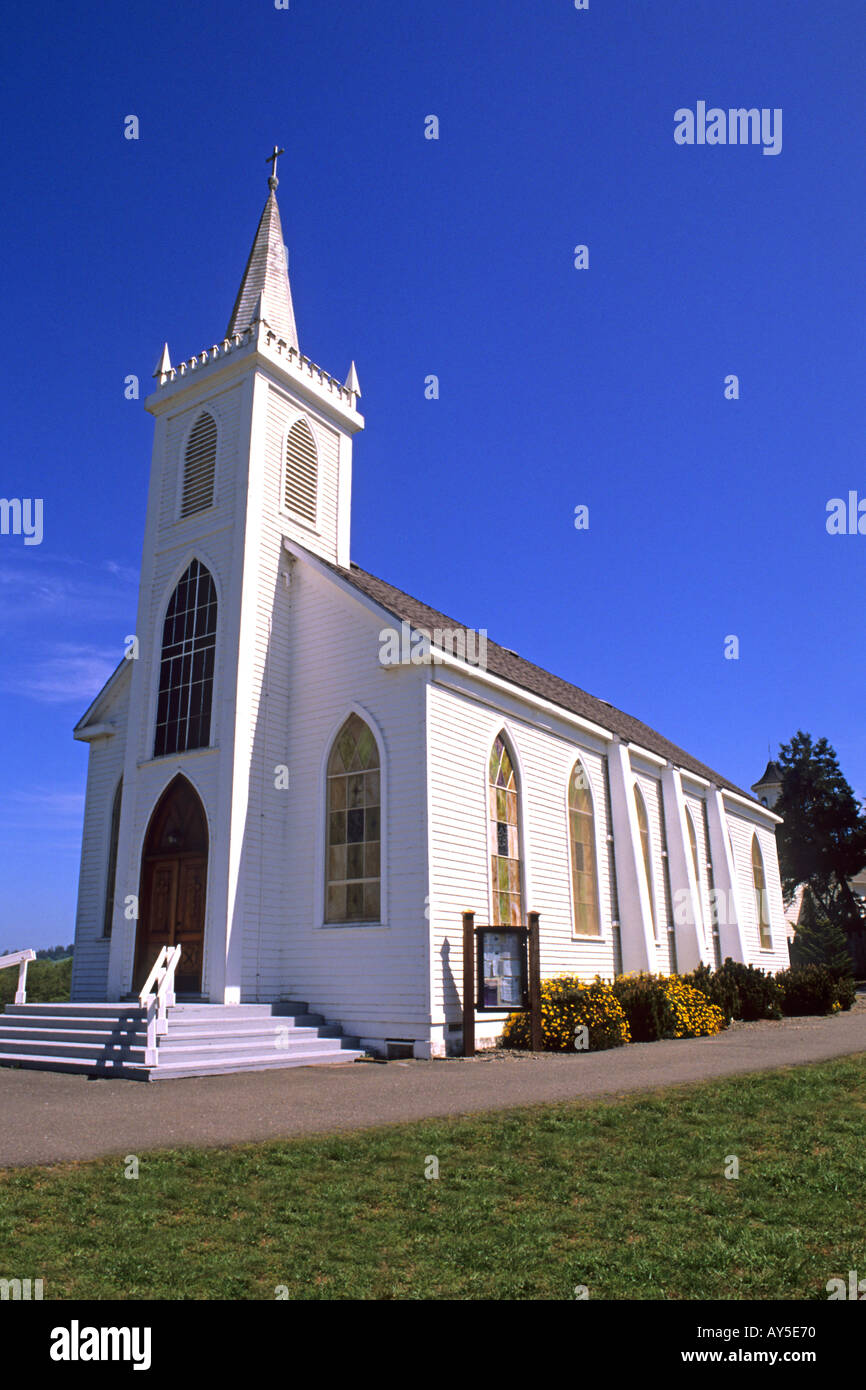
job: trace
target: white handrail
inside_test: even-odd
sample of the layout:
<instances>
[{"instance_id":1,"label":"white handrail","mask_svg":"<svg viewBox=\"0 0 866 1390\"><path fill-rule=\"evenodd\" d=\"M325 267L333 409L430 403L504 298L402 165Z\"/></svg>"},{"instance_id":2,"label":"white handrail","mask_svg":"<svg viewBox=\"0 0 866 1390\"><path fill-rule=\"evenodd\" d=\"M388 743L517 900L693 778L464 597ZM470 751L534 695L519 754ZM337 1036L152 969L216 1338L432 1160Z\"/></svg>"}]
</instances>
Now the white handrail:
<instances>
[{"instance_id":1,"label":"white handrail","mask_svg":"<svg viewBox=\"0 0 866 1390\"><path fill-rule=\"evenodd\" d=\"M139 997L141 1006L147 1008L146 1019L147 1031L145 1065L152 1066L157 1064L157 1037L167 1033L167 1008L175 1004L174 980L176 969L181 957L181 945L176 945L170 949L164 946L160 950ZM155 984L155 991L151 993Z\"/></svg>"},{"instance_id":2,"label":"white handrail","mask_svg":"<svg viewBox=\"0 0 866 1390\"><path fill-rule=\"evenodd\" d=\"M36 955L32 948L0 956L0 969L18 964L19 968L18 982L14 999L15 1004L26 1004L26 976L28 963L36 959Z\"/></svg>"}]
</instances>

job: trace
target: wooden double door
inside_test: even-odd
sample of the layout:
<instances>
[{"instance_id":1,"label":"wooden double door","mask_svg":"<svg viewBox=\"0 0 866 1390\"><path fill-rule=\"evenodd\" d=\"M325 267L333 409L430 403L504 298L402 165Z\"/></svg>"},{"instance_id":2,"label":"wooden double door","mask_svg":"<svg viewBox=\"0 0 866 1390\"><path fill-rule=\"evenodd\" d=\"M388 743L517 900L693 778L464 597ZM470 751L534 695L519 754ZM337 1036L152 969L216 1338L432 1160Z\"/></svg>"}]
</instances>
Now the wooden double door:
<instances>
[{"instance_id":1,"label":"wooden double door","mask_svg":"<svg viewBox=\"0 0 866 1390\"><path fill-rule=\"evenodd\" d=\"M141 988L161 948L181 945L181 955L175 978L175 990L180 993L200 993L202 985L208 852L207 825L200 799L188 780L179 775L168 787L153 812L143 847L141 871L140 904L134 989Z\"/></svg>"}]
</instances>

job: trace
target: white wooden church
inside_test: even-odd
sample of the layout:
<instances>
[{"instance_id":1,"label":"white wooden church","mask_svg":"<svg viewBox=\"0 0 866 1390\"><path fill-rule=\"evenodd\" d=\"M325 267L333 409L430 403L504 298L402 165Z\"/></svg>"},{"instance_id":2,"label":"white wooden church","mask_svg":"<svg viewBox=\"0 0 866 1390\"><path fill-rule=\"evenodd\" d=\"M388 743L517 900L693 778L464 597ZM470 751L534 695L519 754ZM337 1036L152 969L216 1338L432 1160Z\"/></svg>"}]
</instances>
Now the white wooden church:
<instances>
[{"instance_id":1,"label":"white wooden church","mask_svg":"<svg viewBox=\"0 0 866 1390\"><path fill-rule=\"evenodd\" d=\"M772 811L644 724L443 615L352 563L350 542L353 440L364 426L354 363L344 383L314 365L299 348L274 174L224 338L175 366L164 348L147 404L155 429L135 639L73 733L90 747L73 975L75 1008L134 998L160 949L180 945L176 1006L198 1030L207 1004L237 1018L324 1019L375 1053L429 1058L458 1048L462 1018L462 912L474 911L478 923L519 924L539 912L542 975L682 971L729 956L775 970L789 964ZM479 1020L479 1042L500 1033L504 1012Z\"/></svg>"}]
</instances>

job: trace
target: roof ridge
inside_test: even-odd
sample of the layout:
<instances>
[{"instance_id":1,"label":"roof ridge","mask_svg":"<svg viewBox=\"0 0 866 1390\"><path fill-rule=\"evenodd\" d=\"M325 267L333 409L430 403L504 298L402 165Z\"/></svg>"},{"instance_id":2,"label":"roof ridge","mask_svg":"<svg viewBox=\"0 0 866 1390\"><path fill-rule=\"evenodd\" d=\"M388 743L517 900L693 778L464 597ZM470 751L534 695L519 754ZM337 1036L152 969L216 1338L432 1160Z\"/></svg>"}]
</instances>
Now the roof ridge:
<instances>
[{"instance_id":1,"label":"roof ridge","mask_svg":"<svg viewBox=\"0 0 866 1390\"><path fill-rule=\"evenodd\" d=\"M609 729L616 736L629 743L636 743L681 768L732 792L759 806L755 798L649 725L610 702L595 695L488 638L488 671L490 655L502 654L496 664L502 669L491 672L519 689L526 689L551 703ZM466 631L474 631L397 587L365 570L354 561L348 569L317 557L331 570L343 576L383 608L420 629L421 623L409 613L402 613L363 583L362 578L417 606L436 618ZM562 700L562 694L571 692L577 697L572 706ZM527 684L527 673L538 673L534 684ZM550 682L554 689L542 688ZM518 663L518 670L508 670Z\"/></svg>"}]
</instances>

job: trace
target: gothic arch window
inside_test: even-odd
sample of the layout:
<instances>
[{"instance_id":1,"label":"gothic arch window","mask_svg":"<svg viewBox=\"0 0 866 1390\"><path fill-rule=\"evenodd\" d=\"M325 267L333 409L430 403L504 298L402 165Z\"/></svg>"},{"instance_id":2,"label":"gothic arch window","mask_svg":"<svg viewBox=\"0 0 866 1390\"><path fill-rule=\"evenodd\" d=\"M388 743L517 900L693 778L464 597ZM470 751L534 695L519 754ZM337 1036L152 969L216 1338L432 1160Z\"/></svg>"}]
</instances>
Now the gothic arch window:
<instances>
[{"instance_id":1,"label":"gothic arch window","mask_svg":"<svg viewBox=\"0 0 866 1390\"><path fill-rule=\"evenodd\" d=\"M519 823L519 789L511 754L501 733L494 741L489 760L489 816L491 832L491 878L493 909L493 925L523 925Z\"/></svg>"},{"instance_id":2,"label":"gothic arch window","mask_svg":"<svg viewBox=\"0 0 866 1390\"><path fill-rule=\"evenodd\" d=\"M379 749L372 731L357 713L352 713L342 726L333 743L327 765L327 826L325 923L380 921L381 908L381 786Z\"/></svg>"},{"instance_id":3,"label":"gothic arch window","mask_svg":"<svg viewBox=\"0 0 866 1390\"><path fill-rule=\"evenodd\" d=\"M686 807L686 821L693 864L698 897L699 909L701 920L699 925L703 926L703 916L701 890L701 876L696 827L690 807Z\"/></svg>"},{"instance_id":4,"label":"gothic arch window","mask_svg":"<svg viewBox=\"0 0 866 1390\"><path fill-rule=\"evenodd\" d=\"M772 944L768 905L768 899L763 859L758 840L757 835L753 834L751 853L753 884L755 901L756 919L758 925L760 938L760 945L762 949L772 949Z\"/></svg>"},{"instance_id":5,"label":"gothic arch window","mask_svg":"<svg viewBox=\"0 0 866 1390\"><path fill-rule=\"evenodd\" d=\"M214 418L207 412L203 412L196 421L188 437L184 458L183 481L180 514L182 519L213 506L217 438L217 427Z\"/></svg>"},{"instance_id":6,"label":"gothic arch window","mask_svg":"<svg viewBox=\"0 0 866 1390\"><path fill-rule=\"evenodd\" d=\"M647 811L643 795L637 783L634 783L634 790L638 824L646 878L654 935L658 935L655 900L650 836Z\"/></svg>"},{"instance_id":7,"label":"gothic arch window","mask_svg":"<svg viewBox=\"0 0 866 1390\"><path fill-rule=\"evenodd\" d=\"M109 836L109 849L107 865L106 888L104 907L103 937L111 937L115 891L119 830L122 790L122 777L116 788L112 805Z\"/></svg>"},{"instance_id":8,"label":"gothic arch window","mask_svg":"<svg viewBox=\"0 0 866 1390\"><path fill-rule=\"evenodd\" d=\"M294 422L287 434L285 453L284 507L315 526L317 519L318 465L318 451L312 431L306 419L302 417Z\"/></svg>"},{"instance_id":9,"label":"gothic arch window","mask_svg":"<svg viewBox=\"0 0 866 1390\"><path fill-rule=\"evenodd\" d=\"M214 582L210 572L197 560L193 560L179 581L169 602L164 622L160 665L154 750L155 757L209 746L210 735L217 614L217 600Z\"/></svg>"},{"instance_id":10,"label":"gothic arch window","mask_svg":"<svg viewBox=\"0 0 866 1390\"><path fill-rule=\"evenodd\" d=\"M600 936L600 923L595 841L595 817L588 777L582 761L578 760L573 768L569 783L569 830L572 872L574 929L577 935Z\"/></svg>"}]
</instances>

